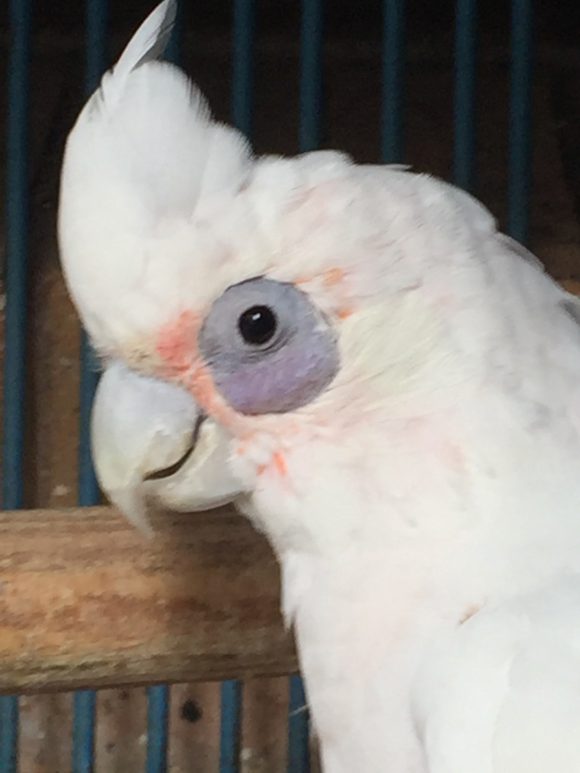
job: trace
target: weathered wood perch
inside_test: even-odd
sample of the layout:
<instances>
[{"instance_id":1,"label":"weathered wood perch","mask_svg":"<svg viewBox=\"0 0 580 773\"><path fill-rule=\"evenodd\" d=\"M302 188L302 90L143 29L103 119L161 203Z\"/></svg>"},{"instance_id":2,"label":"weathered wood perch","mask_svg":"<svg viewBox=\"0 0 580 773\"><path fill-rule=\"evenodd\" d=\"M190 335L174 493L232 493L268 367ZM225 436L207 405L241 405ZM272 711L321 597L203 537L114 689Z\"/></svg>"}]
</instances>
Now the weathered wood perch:
<instances>
[{"instance_id":1,"label":"weathered wood perch","mask_svg":"<svg viewBox=\"0 0 580 773\"><path fill-rule=\"evenodd\" d=\"M230 678L240 676L292 673L297 668L292 641L284 630L279 611L279 578L276 562L266 542L241 517L227 509L202 514L164 515L154 519L156 537L150 540L140 535L111 507L0 512L0 692L36 692L93 687Z\"/></svg>"}]
</instances>

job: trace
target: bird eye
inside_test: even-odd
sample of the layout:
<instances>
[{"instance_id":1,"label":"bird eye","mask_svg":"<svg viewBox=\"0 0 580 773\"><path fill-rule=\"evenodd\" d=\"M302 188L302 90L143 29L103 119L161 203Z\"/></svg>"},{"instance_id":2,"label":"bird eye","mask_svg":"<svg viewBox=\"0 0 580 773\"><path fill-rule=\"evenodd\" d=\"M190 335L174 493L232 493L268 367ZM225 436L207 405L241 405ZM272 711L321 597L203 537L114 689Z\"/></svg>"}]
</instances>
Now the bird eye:
<instances>
[{"instance_id":1,"label":"bird eye","mask_svg":"<svg viewBox=\"0 0 580 773\"><path fill-rule=\"evenodd\" d=\"M273 311L267 306L262 306L256 305L248 309L241 314L238 321L238 327L241 335L245 342L254 346L261 346L271 341L275 335L277 327L277 320Z\"/></svg>"},{"instance_id":2,"label":"bird eye","mask_svg":"<svg viewBox=\"0 0 580 773\"><path fill-rule=\"evenodd\" d=\"M339 368L338 346L335 331L306 294L293 285L260 277L229 287L213 304L201 328L198 341L199 351L211 373L216 387L231 407L241 413L252 415L295 411L315 399L331 382Z\"/></svg>"}]
</instances>

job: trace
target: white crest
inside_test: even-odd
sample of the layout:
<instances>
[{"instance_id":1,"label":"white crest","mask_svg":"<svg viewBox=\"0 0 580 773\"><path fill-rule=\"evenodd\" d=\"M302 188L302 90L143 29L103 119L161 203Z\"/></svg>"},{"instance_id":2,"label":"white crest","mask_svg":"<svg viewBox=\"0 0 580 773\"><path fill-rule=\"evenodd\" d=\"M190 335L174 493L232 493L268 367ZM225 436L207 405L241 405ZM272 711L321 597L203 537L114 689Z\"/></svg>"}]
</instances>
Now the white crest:
<instances>
[{"instance_id":1,"label":"white crest","mask_svg":"<svg viewBox=\"0 0 580 773\"><path fill-rule=\"evenodd\" d=\"M250 162L246 140L233 129L214 123L203 97L179 68L156 59L163 53L173 26L176 6L174 0L166 0L142 23L113 69L104 76L100 87L87 102L68 138L63 165L59 211L59 238L61 257L68 285L81 317L98 347L107 350L110 342L118 340L124 325L135 333L135 320L147 322L151 304L143 283L143 275L172 275L168 267L172 257L159 234L174 231L191 219L201 198L234 192L239 187Z\"/></svg>"}]
</instances>

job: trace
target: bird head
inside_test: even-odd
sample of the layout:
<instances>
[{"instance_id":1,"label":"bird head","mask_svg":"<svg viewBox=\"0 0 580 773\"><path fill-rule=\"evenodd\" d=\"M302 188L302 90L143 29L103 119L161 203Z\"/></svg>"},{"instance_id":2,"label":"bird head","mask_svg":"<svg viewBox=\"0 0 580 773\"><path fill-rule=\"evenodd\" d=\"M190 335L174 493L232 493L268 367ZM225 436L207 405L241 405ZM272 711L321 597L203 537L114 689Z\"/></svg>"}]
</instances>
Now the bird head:
<instances>
[{"instance_id":1,"label":"bird head","mask_svg":"<svg viewBox=\"0 0 580 773\"><path fill-rule=\"evenodd\" d=\"M427 256L441 255L440 264L455 265L480 232L491 232L494 223L483 209L455 189L397 168L357 166L344 154L327 151L290 158L256 158L240 133L215 121L202 95L177 67L157 60L170 32L175 9L173 0L165 0L146 20L83 109L68 138L63 165L59 210L59 239L62 264L70 292L94 346L107 367L96 402L93 431L97 470L103 487L128 514L140 512L144 496L154 495L174 506L203 506L247 495L262 487L299 492L317 477L305 447L340 457L356 447L361 458L368 454L372 426L421 404L427 373L440 380L451 379L448 344L440 310L448 294L439 265L433 270ZM474 226L464 227L466 206L476 213Z\"/></svg>"}]
</instances>

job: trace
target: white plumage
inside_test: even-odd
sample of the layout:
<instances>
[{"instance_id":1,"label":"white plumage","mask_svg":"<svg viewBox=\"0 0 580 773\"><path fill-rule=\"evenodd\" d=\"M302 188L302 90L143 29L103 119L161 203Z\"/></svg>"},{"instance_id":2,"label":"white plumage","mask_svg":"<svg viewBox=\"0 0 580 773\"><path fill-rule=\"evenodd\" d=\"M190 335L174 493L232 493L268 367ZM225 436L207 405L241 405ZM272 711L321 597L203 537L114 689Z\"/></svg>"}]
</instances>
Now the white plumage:
<instances>
[{"instance_id":1,"label":"white plumage","mask_svg":"<svg viewBox=\"0 0 580 773\"><path fill-rule=\"evenodd\" d=\"M580 335L578 303L547 277L536 259L497 231L492 216L469 196L444 183L395 168L357 166L338 153L311 154L295 159L253 159L238 134L212 123L200 97L176 69L150 60L167 30L173 4L166 2L147 20L71 132L64 163L59 226L63 263L75 302L100 351L120 357L128 367L184 386L220 431L215 440L238 487L230 496L268 536L281 563L284 613L295 626L310 703L327 773L578 773L580 708ZM207 360L199 350L200 330L224 291L260 277L298 287L324 316L337 341L341 364L330 385L292 413L234 412L212 374L236 339L236 331Z\"/></svg>"}]
</instances>

